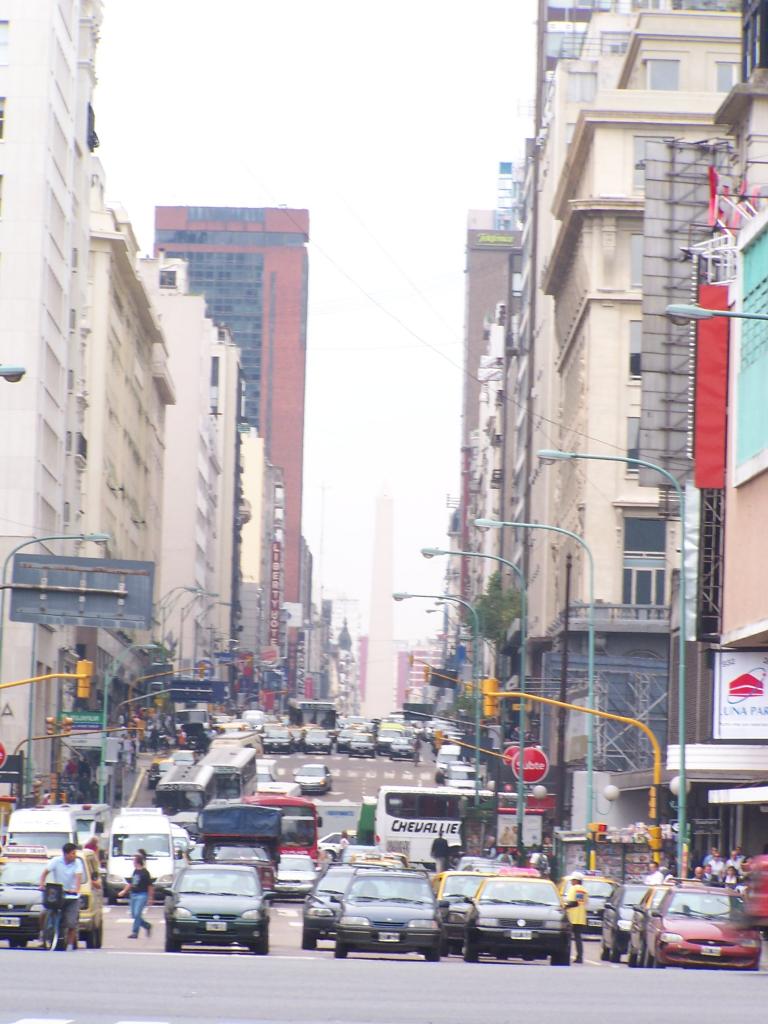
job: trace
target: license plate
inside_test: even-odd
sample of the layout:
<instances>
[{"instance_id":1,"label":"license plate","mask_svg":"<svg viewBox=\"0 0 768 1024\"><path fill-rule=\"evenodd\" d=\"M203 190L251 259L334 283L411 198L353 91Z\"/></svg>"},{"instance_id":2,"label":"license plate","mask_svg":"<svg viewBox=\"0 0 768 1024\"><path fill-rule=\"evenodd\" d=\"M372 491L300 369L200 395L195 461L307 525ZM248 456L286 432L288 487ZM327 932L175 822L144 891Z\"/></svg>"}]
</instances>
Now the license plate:
<instances>
[{"instance_id":1,"label":"license plate","mask_svg":"<svg viewBox=\"0 0 768 1024\"><path fill-rule=\"evenodd\" d=\"M510 939L517 940L531 940L532 936L532 932L529 930L511 930L509 934Z\"/></svg>"},{"instance_id":2,"label":"license plate","mask_svg":"<svg viewBox=\"0 0 768 1024\"><path fill-rule=\"evenodd\" d=\"M601 926L601 919L598 917L588 917L587 922L589 926Z\"/></svg>"},{"instance_id":3,"label":"license plate","mask_svg":"<svg viewBox=\"0 0 768 1024\"><path fill-rule=\"evenodd\" d=\"M227 930L227 922L206 922L206 930L212 932L223 932Z\"/></svg>"},{"instance_id":4,"label":"license plate","mask_svg":"<svg viewBox=\"0 0 768 1024\"><path fill-rule=\"evenodd\" d=\"M702 955L712 956L717 957L721 956L721 948L712 946L702 946L701 951Z\"/></svg>"},{"instance_id":5,"label":"license plate","mask_svg":"<svg viewBox=\"0 0 768 1024\"><path fill-rule=\"evenodd\" d=\"M399 934L391 932L378 932L378 940L382 942L399 942Z\"/></svg>"},{"instance_id":6,"label":"license plate","mask_svg":"<svg viewBox=\"0 0 768 1024\"><path fill-rule=\"evenodd\" d=\"M20 927L21 922L20 918L16 917L0 917L0 927Z\"/></svg>"}]
</instances>

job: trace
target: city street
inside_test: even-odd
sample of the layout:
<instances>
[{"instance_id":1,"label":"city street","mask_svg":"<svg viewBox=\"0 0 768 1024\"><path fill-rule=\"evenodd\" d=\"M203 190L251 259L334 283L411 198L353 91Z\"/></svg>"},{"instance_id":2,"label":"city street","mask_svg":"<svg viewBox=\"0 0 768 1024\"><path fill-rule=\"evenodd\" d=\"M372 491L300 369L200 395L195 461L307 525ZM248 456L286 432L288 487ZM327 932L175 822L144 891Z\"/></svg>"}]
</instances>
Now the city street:
<instances>
[{"instance_id":1,"label":"city street","mask_svg":"<svg viewBox=\"0 0 768 1024\"><path fill-rule=\"evenodd\" d=\"M624 965L590 964L565 970L513 962L467 965L454 957L437 964L356 957L341 963L326 953L305 954L285 950L279 937L276 951L267 959L218 952L167 954L151 951L143 944L137 949L51 955L43 962L43 953L4 951L1 1024L244 1024L248 1022L297 1022L321 1024L483 1024L521 1019L543 1024L602 1022L634 1024L639 1020L667 1020L677 1012L680 1020L709 1024L754 1019L764 999L766 981L762 975L746 974L726 979L714 971L631 971Z\"/></svg>"}]
</instances>

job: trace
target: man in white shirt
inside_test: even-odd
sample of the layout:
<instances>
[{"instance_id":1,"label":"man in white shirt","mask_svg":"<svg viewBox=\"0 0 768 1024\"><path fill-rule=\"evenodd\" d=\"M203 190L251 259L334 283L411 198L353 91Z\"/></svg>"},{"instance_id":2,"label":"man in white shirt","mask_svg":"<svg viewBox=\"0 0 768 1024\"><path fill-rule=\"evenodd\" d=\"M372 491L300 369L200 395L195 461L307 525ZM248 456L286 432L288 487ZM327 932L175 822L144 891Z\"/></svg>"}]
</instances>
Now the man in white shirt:
<instances>
[{"instance_id":1,"label":"man in white shirt","mask_svg":"<svg viewBox=\"0 0 768 1024\"><path fill-rule=\"evenodd\" d=\"M47 878L63 887L64 907L62 913L62 924L66 933L67 948L77 949L79 917L79 895L83 880L82 862L77 858L77 847L69 842L63 845L61 855L52 859L41 875L40 888L44 889Z\"/></svg>"},{"instance_id":2,"label":"man in white shirt","mask_svg":"<svg viewBox=\"0 0 768 1024\"><path fill-rule=\"evenodd\" d=\"M651 861L649 873L644 878L644 883L648 885L658 885L663 883L665 878L665 873L660 868L659 864L655 861Z\"/></svg>"}]
</instances>

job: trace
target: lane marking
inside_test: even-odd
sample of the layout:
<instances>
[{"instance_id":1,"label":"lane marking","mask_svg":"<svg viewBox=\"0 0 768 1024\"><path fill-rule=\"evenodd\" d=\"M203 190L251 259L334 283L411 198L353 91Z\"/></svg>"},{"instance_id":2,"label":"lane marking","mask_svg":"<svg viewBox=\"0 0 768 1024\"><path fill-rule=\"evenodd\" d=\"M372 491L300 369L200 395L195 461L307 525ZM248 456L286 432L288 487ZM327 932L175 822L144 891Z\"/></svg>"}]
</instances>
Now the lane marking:
<instances>
[{"instance_id":1,"label":"lane marking","mask_svg":"<svg viewBox=\"0 0 768 1024\"><path fill-rule=\"evenodd\" d=\"M48 1018L21 1018L11 1024L74 1024L74 1019Z\"/></svg>"}]
</instances>

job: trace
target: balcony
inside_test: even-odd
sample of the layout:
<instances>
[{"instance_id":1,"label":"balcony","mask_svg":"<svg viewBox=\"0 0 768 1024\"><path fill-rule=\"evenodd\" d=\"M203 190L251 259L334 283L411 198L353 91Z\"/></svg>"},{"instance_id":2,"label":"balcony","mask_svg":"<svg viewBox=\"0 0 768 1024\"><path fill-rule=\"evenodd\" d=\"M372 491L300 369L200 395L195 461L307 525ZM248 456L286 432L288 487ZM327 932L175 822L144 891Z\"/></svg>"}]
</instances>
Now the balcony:
<instances>
[{"instance_id":1,"label":"balcony","mask_svg":"<svg viewBox=\"0 0 768 1024\"><path fill-rule=\"evenodd\" d=\"M87 465L88 448L88 444L87 440L82 433L78 432L75 435L75 441L73 451L76 465L81 469L85 469Z\"/></svg>"},{"instance_id":2,"label":"balcony","mask_svg":"<svg viewBox=\"0 0 768 1024\"><path fill-rule=\"evenodd\" d=\"M665 605L633 605L596 601L594 615L595 629L601 632L654 633L667 633L670 628L670 608ZM570 619L569 628L573 630L586 631L588 627L588 618L589 606L585 604L575 604L570 606ZM548 636L557 636L562 630L564 617L562 611L550 625L547 631Z\"/></svg>"}]
</instances>

